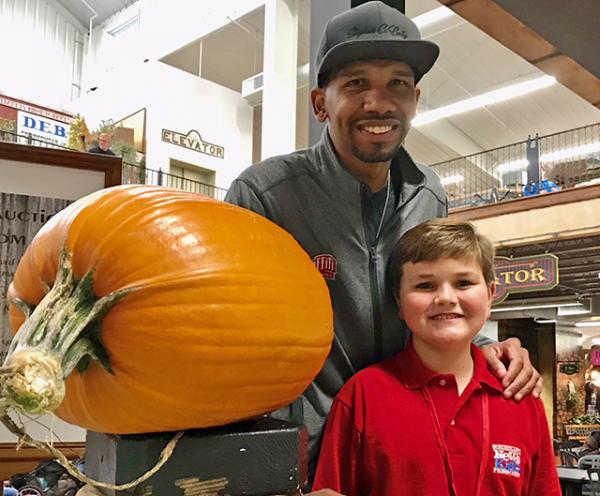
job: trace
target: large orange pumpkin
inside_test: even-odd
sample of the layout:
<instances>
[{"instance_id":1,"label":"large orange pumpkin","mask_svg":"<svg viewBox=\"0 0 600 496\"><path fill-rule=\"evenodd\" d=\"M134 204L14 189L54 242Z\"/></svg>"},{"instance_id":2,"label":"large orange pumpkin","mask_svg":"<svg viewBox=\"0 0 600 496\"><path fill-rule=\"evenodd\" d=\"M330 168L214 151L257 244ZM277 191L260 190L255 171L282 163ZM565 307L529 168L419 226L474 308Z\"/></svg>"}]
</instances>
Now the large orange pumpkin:
<instances>
[{"instance_id":1,"label":"large orange pumpkin","mask_svg":"<svg viewBox=\"0 0 600 496\"><path fill-rule=\"evenodd\" d=\"M121 295L99 320L99 330L90 323L82 333L106 351L112 374L96 360L81 374L76 368L67 378L65 397L55 413L65 421L96 431L114 433L138 433L220 425L256 416L290 403L308 386L323 364L332 340L332 314L327 287L311 260L290 235L266 219L246 210L191 193L150 186L123 186L97 192L78 201L52 218L37 234L21 260L8 295L14 300L37 306L62 271L71 268L80 293L85 292L86 273L93 299L113 294ZM63 303L52 301L42 322L53 322ZM15 332L24 321L23 312L11 305L11 322ZM30 343L24 340L12 350L28 352ZM66 268L59 269L62 249Z\"/></svg>"}]
</instances>

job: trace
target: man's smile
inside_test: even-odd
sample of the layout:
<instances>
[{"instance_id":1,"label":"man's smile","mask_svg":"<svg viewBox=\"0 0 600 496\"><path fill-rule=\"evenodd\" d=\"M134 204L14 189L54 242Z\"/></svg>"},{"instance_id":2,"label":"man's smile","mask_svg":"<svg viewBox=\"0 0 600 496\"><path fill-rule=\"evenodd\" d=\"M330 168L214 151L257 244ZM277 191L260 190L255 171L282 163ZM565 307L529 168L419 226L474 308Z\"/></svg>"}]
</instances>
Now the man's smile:
<instances>
[{"instance_id":1,"label":"man's smile","mask_svg":"<svg viewBox=\"0 0 600 496\"><path fill-rule=\"evenodd\" d=\"M399 124L397 120L392 119L378 120L374 120L367 120L359 121L356 125L356 127L361 133L369 135L378 136L389 134L388 135L395 131L399 128Z\"/></svg>"},{"instance_id":2,"label":"man's smile","mask_svg":"<svg viewBox=\"0 0 600 496\"><path fill-rule=\"evenodd\" d=\"M391 126L364 126L363 129L368 132L372 134L383 134L388 132L392 130L394 128Z\"/></svg>"}]
</instances>

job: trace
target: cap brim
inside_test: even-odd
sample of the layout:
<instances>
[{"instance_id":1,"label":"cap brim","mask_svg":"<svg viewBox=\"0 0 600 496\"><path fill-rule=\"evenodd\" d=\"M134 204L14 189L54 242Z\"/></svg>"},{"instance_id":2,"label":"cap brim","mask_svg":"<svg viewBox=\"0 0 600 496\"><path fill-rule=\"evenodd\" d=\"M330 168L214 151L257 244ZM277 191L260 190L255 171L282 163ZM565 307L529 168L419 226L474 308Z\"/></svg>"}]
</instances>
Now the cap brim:
<instances>
[{"instance_id":1,"label":"cap brim","mask_svg":"<svg viewBox=\"0 0 600 496\"><path fill-rule=\"evenodd\" d=\"M377 59L401 61L409 65L415 71L415 82L419 81L432 67L439 55L439 47L434 43L422 40L415 41L385 40L352 40L336 45L325 54L318 70L318 84L323 75L340 69L350 63L363 60L372 60Z\"/></svg>"}]
</instances>

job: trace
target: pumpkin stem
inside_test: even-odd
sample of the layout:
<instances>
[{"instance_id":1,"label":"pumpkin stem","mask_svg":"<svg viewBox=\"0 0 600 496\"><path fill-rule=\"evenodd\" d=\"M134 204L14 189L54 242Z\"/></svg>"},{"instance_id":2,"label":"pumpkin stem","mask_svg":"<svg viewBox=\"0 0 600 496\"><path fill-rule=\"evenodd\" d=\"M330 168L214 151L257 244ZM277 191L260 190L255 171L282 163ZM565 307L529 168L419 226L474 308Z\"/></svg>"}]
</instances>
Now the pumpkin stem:
<instances>
[{"instance_id":1,"label":"pumpkin stem","mask_svg":"<svg viewBox=\"0 0 600 496\"><path fill-rule=\"evenodd\" d=\"M10 367L2 384L2 396L9 405L29 414L39 414L56 409L63 400L65 391L64 382L59 364L54 358L34 350L23 348L11 357Z\"/></svg>"},{"instance_id":2,"label":"pumpkin stem","mask_svg":"<svg viewBox=\"0 0 600 496\"><path fill-rule=\"evenodd\" d=\"M61 254L56 280L52 288L30 314L13 339L1 372L7 378L2 381L2 394L11 406L30 414L36 414L51 411L58 407L64 396L64 381L75 367L84 372L91 360L96 360L108 371L112 373L109 358L101 342L98 326L100 320L110 308L132 290L116 291L100 298L93 293L93 268L79 281L74 279L71 256L66 249Z\"/></svg>"}]
</instances>

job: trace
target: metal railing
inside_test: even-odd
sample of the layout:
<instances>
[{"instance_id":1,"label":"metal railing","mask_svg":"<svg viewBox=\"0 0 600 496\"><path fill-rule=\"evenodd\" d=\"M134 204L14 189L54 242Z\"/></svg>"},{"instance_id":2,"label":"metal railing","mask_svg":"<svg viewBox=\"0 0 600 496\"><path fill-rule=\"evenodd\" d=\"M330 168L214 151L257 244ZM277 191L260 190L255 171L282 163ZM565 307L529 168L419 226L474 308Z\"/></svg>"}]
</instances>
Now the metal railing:
<instances>
[{"instance_id":1,"label":"metal railing","mask_svg":"<svg viewBox=\"0 0 600 496\"><path fill-rule=\"evenodd\" d=\"M589 184L600 183L600 123L541 137L536 136L528 140L467 156L434 164L430 166L441 178L447 192L450 209L471 206L478 206L560 189L576 187ZM228 190L180 176L164 172L160 169L152 169L136 164L123 162L122 177L123 184L155 184L197 193L223 200ZM6 131L0 131L0 140L29 145L68 149L60 145L29 136L25 136Z\"/></svg>"},{"instance_id":2,"label":"metal railing","mask_svg":"<svg viewBox=\"0 0 600 496\"><path fill-rule=\"evenodd\" d=\"M17 144L59 149L70 150L70 149L58 143L47 140L40 139L35 137L31 134L27 135L18 134L11 131L0 130L0 142L16 143Z\"/></svg>"},{"instance_id":3,"label":"metal railing","mask_svg":"<svg viewBox=\"0 0 600 496\"><path fill-rule=\"evenodd\" d=\"M164 186L186 191L200 194L223 201L228 190L208 184L189 179L184 177L164 172L160 169L156 170L147 168L133 163L123 162L122 173L122 184L150 184Z\"/></svg>"},{"instance_id":4,"label":"metal railing","mask_svg":"<svg viewBox=\"0 0 600 496\"><path fill-rule=\"evenodd\" d=\"M519 197L600 182L600 123L580 128L541 137L536 136L527 140L491 150L435 164L430 166L441 178L447 192L450 209L455 208L495 203Z\"/></svg>"},{"instance_id":5,"label":"metal railing","mask_svg":"<svg viewBox=\"0 0 600 496\"><path fill-rule=\"evenodd\" d=\"M223 200L228 190L180 176L164 172L160 169L151 169L138 164L122 161L122 184L148 184L164 186L205 195L219 200ZM37 138L31 135L27 135L17 134L12 131L0 131L0 141L40 147L60 149L70 151L78 151L50 141Z\"/></svg>"},{"instance_id":6,"label":"metal railing","mask_svg":"<svg viewBox=\"0 0 600 496\"><path fill-rule=\"evenodd\" d=\"M562 187L575 187L591 183L600 183L600 123L546 136L539 138L540 162L543 176L554 181Z\"/></svg>"}]
</instances>

